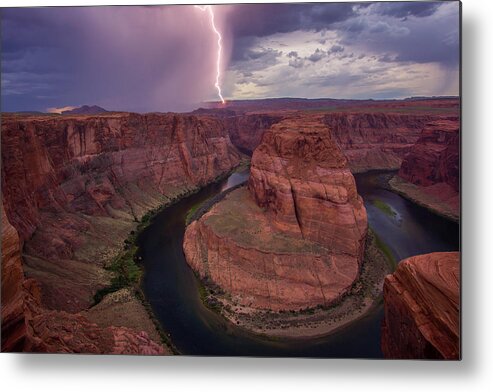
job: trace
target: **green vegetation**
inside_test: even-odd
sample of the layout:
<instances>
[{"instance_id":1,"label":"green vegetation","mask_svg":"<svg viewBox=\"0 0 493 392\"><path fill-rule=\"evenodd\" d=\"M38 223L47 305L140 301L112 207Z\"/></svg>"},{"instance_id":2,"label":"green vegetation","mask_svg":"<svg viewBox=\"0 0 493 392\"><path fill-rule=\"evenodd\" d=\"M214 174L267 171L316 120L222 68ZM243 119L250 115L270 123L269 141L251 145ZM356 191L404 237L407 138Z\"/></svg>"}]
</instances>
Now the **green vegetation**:
<instances>
[{"instance_id":1,"label":"green vegetation","mask_svg":"<svg viewBox=\"0 0 493 392\"><path fill-rule=\"evenodd\" d=\"M397 265L397 261L388 245L382 241L378 235L372 230L370 229L372 234L374 238L375 243L377 247L385 256L394 271Z\"/></svg>"},{"instance_id":2,"label":"green vegetation","mask_svg":"<svg viewBox=\"0 0 493 392\"><path fill-rule=\"evenodd\" d=\"M94 303L97 304L108 294L115 292L123 288L132 286L137 287L142 276L142 269L136 264L138 247L136 245L132 245L135 240L135 234L131 234L130 237L134 237L133 241L129 239L125 240L124 250L106 267L107 270L113 272L113 276L111 280L110 286L98 290L94 296Z\"/></svg>"},{"instance_id":3,"label":"green vegetation","mask_svg":"<svg viewBox=\"0 0 493 392\"><path fill-rule=\"evenodd\" d=\"M392 207L387 204L379 199L376 199L372 201L372 204L389 217L394 218L398 215L397 214L392 208Z\"/></svg>"}]
</instances>

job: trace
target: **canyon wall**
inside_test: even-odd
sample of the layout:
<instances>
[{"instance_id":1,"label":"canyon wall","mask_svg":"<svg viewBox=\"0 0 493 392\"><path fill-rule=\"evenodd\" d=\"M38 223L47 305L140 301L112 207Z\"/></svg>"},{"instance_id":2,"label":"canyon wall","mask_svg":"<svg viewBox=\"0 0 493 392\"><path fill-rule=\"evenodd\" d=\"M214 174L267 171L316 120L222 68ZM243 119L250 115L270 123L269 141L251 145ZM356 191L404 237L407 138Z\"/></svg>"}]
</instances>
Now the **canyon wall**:
<instances>
[{"instance_id":1,"label":"canyon wall","mask_svg":"<svg viewBox=\"0 0 493 392\"><path fill-rule=\"evenodd\" d=\"M251 155L255 149L260 143L264 132L274 124L282 120L284 116L282 114L258 113L252 113L250 114L236 114L232 116L224 117L222 119L229 133L232 143L244 153Z\"/></svg>"},{"instance_id":2,"label":"canyon wall","mask_svg":"<svg viewBox=\"0 0 493 392\"><path fill-rule=\"evenodd\" d=\"M459 117L449 117L429 122L425 125L418 140L405 157L398 173L390 182L392 188L411 200L428 208L454 221L459 221L460 207L460 148Z\"/></svg>"},{"instance_id":3,"label":"canyon wall","mask_svg":"<svg viewBox=\"0 0 493 392\"><path fill-rule=\"evenodd\" d=\"M203 279L214 284L231 296L233 304L255 309L282 310L299 310L332 303L347 292L358 275L367 231L367 216L362 200L357 194L354 179L346 165L346 159L332 139L329 131L319 118L293 117L274 125L263 135L262 142L253 155L248 188L237 189L228 195L200 219L189 225L185 233L184 248L187 262Z\"/></svg>"},{"instance_id":4,"label":"canyon wall","mask_svg":"<svg viewBox=\"0 0 493 392\"><path fill-rule=\"evenodd\" d=\"M392 169L396 170L400 168L402 160L419 138L424 125L440 116L425 113L417 114L386 113L381 111L355 112L336 112L323 115L323 121L331 130L333 139L337 142L347 159L351 172L360 172L379 169L386 170ZM249 113L232 116L220 116L220 111L216 110L215 115L221 118L229 132L232 142L244 152L251 153L260 143L262 136L266 130L283 119L291 117L294 112L280 111L269 113ZM303 113L304 118L320 118L320 113Z\"/></svg>"},{"instance_id":5,"label":"canyon wall","mask_svg":"<svg viewBox=\"0 0 493 392\"><path fill-rule=\"evenodd\" d=\"M239 163L240 155L231 142L223 125L218 120L189 115L116 113L92 116L47 116L31 117L12 115L2 115L2 194L6 217L18 234L23 244L23 272L27 278L34 278L39 288L39 306L50 310L77 313L91 306L97 290L108 285L112 275L103 268L117 255L129 233L147 211L159 207L191 192L225 174ZM2 300L2 310L10 304Z\"/></svg>"},{"instance_id":6,"label":"canyon wall","mask_svg":"<svg viewBox=\"0 0 493 392\"><path fill-rule=\"evenodd\" d=\"M444 252L415 256L402 261L394 273L386 277L384 285L384 310L385 314L382 329L382 350L386 358L399 359L460 359L460 257L458 252Z\"/></svg>"},{"instance_id":7,"label":"canyon wall","mask_svg":"<svg viewBox=\"0 0 493 392\"><path fill-rule=\"evenodd\" d=\"M335 139L347 157L352 171L357 172L380 169L399 169L402 160L419 138L423 126L434 117L422 114L377 113L335 113L326 115L324 121L331 129Z\"/></svg>"}]
</instances>

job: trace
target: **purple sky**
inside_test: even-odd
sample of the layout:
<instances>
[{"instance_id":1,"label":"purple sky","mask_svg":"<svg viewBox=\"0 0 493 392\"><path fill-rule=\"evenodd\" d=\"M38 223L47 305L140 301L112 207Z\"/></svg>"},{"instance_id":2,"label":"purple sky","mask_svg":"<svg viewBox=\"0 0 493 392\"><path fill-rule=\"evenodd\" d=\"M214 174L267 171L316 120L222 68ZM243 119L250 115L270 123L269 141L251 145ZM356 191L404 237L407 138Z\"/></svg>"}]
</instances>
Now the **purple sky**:
<instances>
[{"instance_id":1,"label":"purple sky","mask_svg":"<svg viewBox=\"0 0 493 392\"><path fill-rule=\"evenodd\" d=\"M220 5L214 7L217 25L223 36L224 49L221 84L226 99L262 98L266 97L399 98L421 95L457 95L459 87L459 2L432 2L420 3L398 2L394 3L284 4ZM86 104L98 104L110 110L151 111L189 111L204 101L217 99L214 83L217 44L207 14L191 6L137 6L133 7L38 8L1 9L2 39L2 111L38 110Z\"/></svg>"}]
</instances>

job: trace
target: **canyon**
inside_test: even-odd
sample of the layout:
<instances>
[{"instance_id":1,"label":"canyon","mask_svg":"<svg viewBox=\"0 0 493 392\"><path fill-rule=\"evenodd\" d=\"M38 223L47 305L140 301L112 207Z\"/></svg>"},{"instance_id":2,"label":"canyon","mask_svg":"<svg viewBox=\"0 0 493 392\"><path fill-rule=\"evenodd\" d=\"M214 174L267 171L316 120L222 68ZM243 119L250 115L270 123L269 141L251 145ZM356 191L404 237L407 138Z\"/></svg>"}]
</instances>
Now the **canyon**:
<instances>
[{"instance_id":1,"label":"canyon","mask_svg":"<svg viewBox=\"0 0 493 392\"><path fill-rule=\"evenodd\" d=\"M166 205L200 188L232 170L240 161L241 155L231 143L223 125L214 119L185 115L111 113L97 116L30 116L2 115L2 197L5 214L1 230L7 230L5 246L11 250L12 261L2 263L2 279L8 279L2 287L6 294L2 302L2 310L12 315L4 319L2 338L22 341L21 337L10 338L14 331L20 335L41 337L36 344L5 344L12 349L54 351L122 352L136 352L158 353L169 352L168 348L162 346L156 329L143 306L131 291L104 300L119 303L121 313L125 315L116 326L105 322L103 302L93 307L95 293L111 284L114 273L107 269L126 245L125 240L149 211ZM78 337L74 329L79 325L87 325L87 335ZM60 337L52 341L58 330L68 339L68 343ZM104 346L96 342L98 335L106 336ZM145 331L126 328L137 325L147 326ZM135 322L134 317L143 318L143 322ZM25 327L12 328L17 323ZM90 318L100 323L91 323Z\"/></svg>"},{"instance_id":2,"label":"canyon","mask_svg":"<svg viewBox=\"0 0 493 392\"><path fill-rule=\"evenodd\" d=\"M396 271L385 279L384 292L385 315L382 330L382 350L386 358L399 359L460 359L460 257L458 252L438 252L412 257L401 261Z\"/></svg>"},{"instance_id":3,"label":"canyon","mask_svg":"<svg viewBox=\"0 0 493 392\"><path fill-rule=\"evenodd\" d=\"M109 112L94 114L35 115L2 114L2 351L172 354L173 349L139 289L140 263L135 240L152 215L228 174L251 156L250 174L247 183L235 187L205 207L202 215L189 222L182 245L187 262L202 282L202 302L246 330L277 337L312 337L327 334L365 314L383 292L385 275L390 273L387 257L376 236L368 228L367 212L352 174L375 170L398 170L387 186L394 192L456 223L459 217L460 137L457 98L402 101L363 101L305 100L297 111L299 102L280 100L233 102L222 108L200 109L190 114L144 114ZM440 318L459 311L452 299L439 298L436 309L421 298L421 293L434 293L447 284L455 291L454 270L443 256L422 256L427 263L407 261L385 281L385 318L382 349L387 357L417 357L449 358L457 356L456 322ZM406 328L399 320L413 325L407 337L396 337L400 328ZM444 325L448 328L444 338L437 331ZM427 308L417 312L412 300ZM445 270L447 282L439 281ZM433 313L431 321L422 318Z\"/></svg>"},{"instance_id":4,"label":"canyon","mask_svg":"<svg viewBox=\"0 0 493 392\"><path fill-rule=\"evenodd\" d=\"M242 312L252 313L258 310L279 311L299 311L319 307L327 307L347 294L360 273L367 232L367 216L362 200L357 193L354 179L347 165L347 161L320 117L291 116L274 125L263 135L262 142L253 154L248 185L235 190L215 205L203 216L189 225L185 233L184 250L187 261L203 280L211 284L231 299L225 303L226 307L241 307Z\"/></svg>"}]
</instances>

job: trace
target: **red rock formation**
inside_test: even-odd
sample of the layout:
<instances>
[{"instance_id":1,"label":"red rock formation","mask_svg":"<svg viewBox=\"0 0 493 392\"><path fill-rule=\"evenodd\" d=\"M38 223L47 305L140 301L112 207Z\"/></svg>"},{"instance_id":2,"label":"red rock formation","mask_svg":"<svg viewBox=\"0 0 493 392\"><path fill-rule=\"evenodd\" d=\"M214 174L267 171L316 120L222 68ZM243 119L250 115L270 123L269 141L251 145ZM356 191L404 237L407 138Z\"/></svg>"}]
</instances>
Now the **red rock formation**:
<instances>
[{"instance_id":1,"label":"red rock formation","mask_svg":"<svg viewBox=\"0 0 493 392\"><path fill-rule=\"evenodd\" d=\"M459 119L457 117L438 120L426 124L417 142L403 161L399 173L400 177L414 184L425 187L439 183L443 183L447 184L457 192L459 191L459 150L460 146L459 133Z\"/></svg>"},{"instance_id":2,"label":"red rock formation","mask_svg":"<svg viewBox=\"0 0 493 392\"><path fill-rule=\"evenodd\" d=\"M404 159L398 174L388 183L391 187L405 197L449 219L457 222L460 218L460 197L459 193L460 163L460 148L459 117L450 117L430 122L425 126L419 139Z\"/></svg>"},{"instance_id":3,"label":"red rock formation","mask_svg":"<svg viewBox=\"0 0 493 392\"><path fill-rule=\"evenodd\" d=\"M2 351L16 351L23 347L26 333L24 310L24 292L23 288L24 278L24 274L22 269L19 238L17 232L9 222L5 214L2 202L1 209L2 243L1 278L1 292L2 306L1 310L2 326Z\"/></svg>"},{"instance_id":4,"label":"red rock formation","mask_svg":"<svg viewBox=\"0 0 493 392\"><path fill-rule=\"evenodd\" d=\"M188 262L194 270L220 287L233 297L233 302L257 309L294 310L328 304L339 298L347 291L358 275L367 228L366 211L361 199L357 194L354 180L338 147L332 140L326 127L318 121L311 121L305 117L281 121L264 134L262 142L253 155L248 189L238 189L217 204L198 221L192 223L185 232L184 250Z\"/></svg>"},{"instance_id":5,"label":"red rock formation","mask_svg":"<svg viewBox=\"0 0 493 392\"><path fill-rule=\"evenodd\" d=\"M434 118L429 115L415 115L392 113L333 113L325 116L325 122L332 130L335 139L347 157L351 168L353 172L366 171L372 169L398 169L404 156L416 142L425 123Z\"/></svg>"},{"instance_id":6,"label":"red rock formation","mask_svg":"<svg viewBox=\"0 0 493 392\"><path fill-rule=\"evenodd\" d=\"M218 120L181 115L142 115L125 113L94 116L54 116L32 117L6 116L2 119L2 189L7 216L25 242L25 271L28 276L36 278L42 287L43 301L49 308L77 312L89 306L96 291L107 283L107 274L100 268L120 247L137 220L147 211L209 182L238 164L240 155L232 145L224 128Z\"/></svg>"},{"instance_id":7,"label":"red rock formation","mask_svg":"<svg viewBox=\"0 0 493 392\"><path fill-rule=\"evenodd\" d=\"M264 132L274 124L282 120L283 114L255 113L249 114L236 114L232 116L224 117L222 119L229 133L232 143L242 151L251 155L255 149L260 143Z\"/></svg>"},{"instance_id":8,"label":"red rock formation","mask_svg":"<svg viewBox=\"0 0 493 392\"><path fill-rule=\"evenodd\" d=\"M227 102L227 109L212 109L206 112L223 119L234 144L244 151L252 151L260 144L262 134L272 125L293 114L295 110L311 109L302 115L318 117L324 114L324 121L332 131L333 138L338 143L345 155L353 172L359 172L377 169L400 169L402 160L419 138L424 125L430 121L439 120L451 115L458 116L459 104L458 99L422 99L398 101L356 101L330 100L303 100L295 99L273 100L260 100Z\"/></svg>"},{"instance_id":9,"label":"red rock formation","mask_svg":"<svg viewBox=\"0 0 493 392\"><path fill-rule=\"evenodd\" d=\"M460 359L460 314L460 269L458 252L433 253L412 257L402 261L394 273L386 277L384 288L384 296L385 316L382 328L382 350L386 358L426 359Z\"/></svg>"},{"instance_id":10,"label":"red rock formation","mask_svg":"<svg viewBox=\"0 0 493 392\"><path fill-rule=\"evenodd\" d=\"M141 354L158 355L167 353L163 347L155 342L143 331L137 331L122 327L101 328L81 316L59 311L48 311L42 307L39 287L33 279L25 279L22 267L21 260L19 237L16 231L7 219L2 205L2 342L1 352L65 352L86 353Z\"/></svg>"},{"instance_id":11,"label":"red rock formation","mask_svg":"<svg viewBox=\"0 0 493 392\"><path fill-rule=\"evenodd\" d=\"M304 238L360 259L367 226L366 211L356 189L355 181L347 166L347 160L333 140L330 131L318 121L302 117L294 120L284 120L265 133L261 145L256 149L252 159L249 188L258 205L266 209L271 216L275 225L281 230L300 235Z\"/></svg>"},{"instance_id":12,"label":"red rock formation","mask_svg":"<svg viewBox=\"0 0 493 392\"><path fill-rule=\"evenodd\" d=\"M2 265L2 309L3 329L2 341L7 349L66 351L88 350L91 345L107 352L162 353L142 332L110 327L104 328L93 326L82 315L69 315L90 307L96 290L108 284L110 275L101 267L116 254L138 219L149 210L207 184L239 163L240 155L231 143L223 125L215 119L178 115L116 113L93 116L2 116L2 191L5 214L2 218L2 247L7 260ZM96 332L88 334L72 326L83 323ZM114 345L91 340L98 334L106 336ZM20 249L18 235L23 243L23 268L20 262Z\"/></svg>"}]
</instances>

